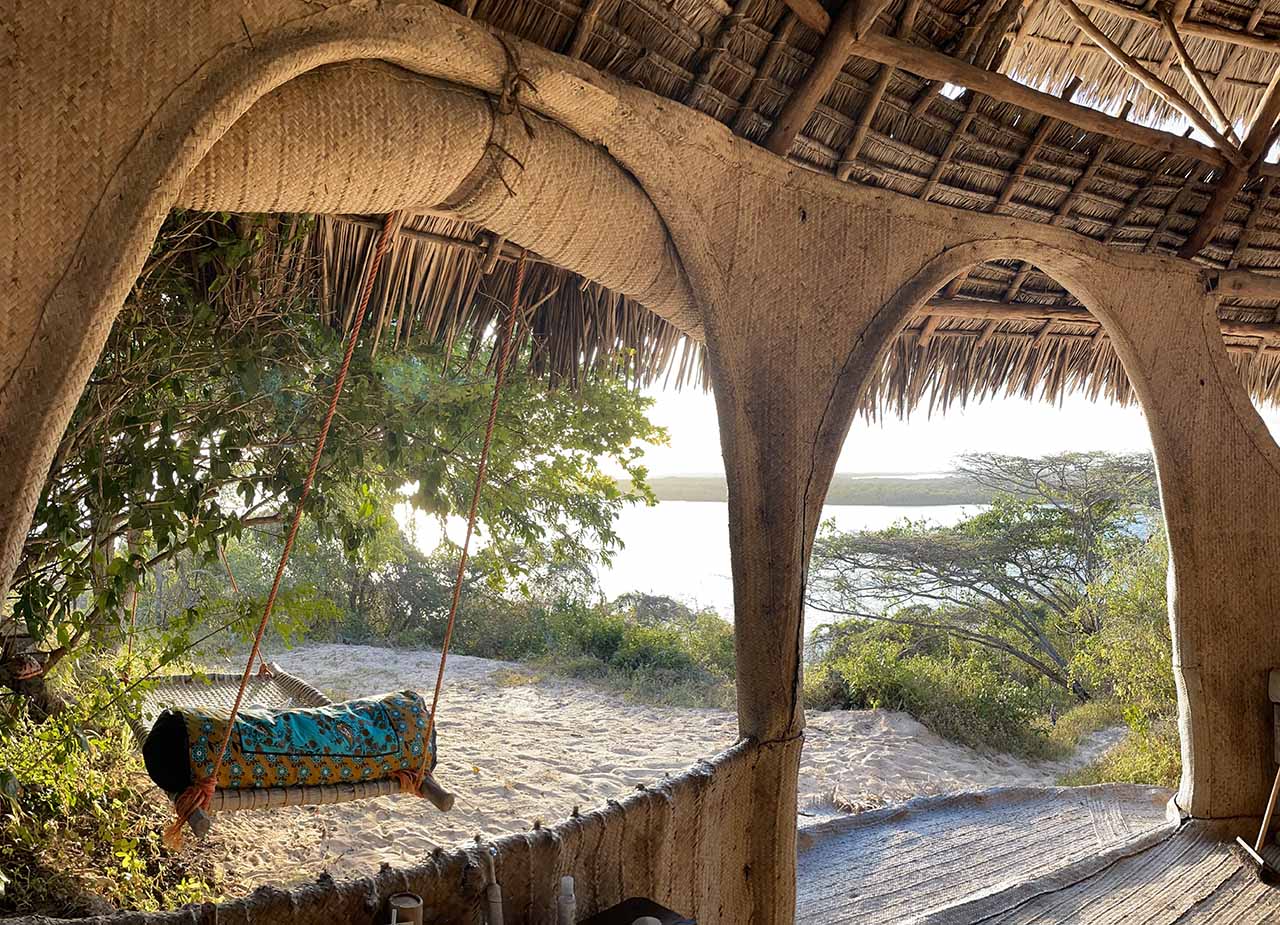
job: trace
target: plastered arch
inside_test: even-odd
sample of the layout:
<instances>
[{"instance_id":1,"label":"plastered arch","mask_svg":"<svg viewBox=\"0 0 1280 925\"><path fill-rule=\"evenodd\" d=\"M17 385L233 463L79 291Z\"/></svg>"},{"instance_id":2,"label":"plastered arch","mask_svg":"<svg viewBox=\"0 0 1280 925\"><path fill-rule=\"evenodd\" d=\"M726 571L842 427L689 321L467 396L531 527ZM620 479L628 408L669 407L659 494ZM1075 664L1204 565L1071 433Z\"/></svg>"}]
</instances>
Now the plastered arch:
<instances>
[{"instance_id":1,"label":"plastered arch","mask_svg":"<svg viewBox=\"0 0 1280 925\"><path fill-rule=\"evenodd\" d=\"M189 175L258 102L306 74L333 63L379 59L483 93L500 94L513 78L508 47L486 30L449 28L456 14L434 4L368 7L354 4L297 16L245 40L240 30L250 28L227 10L213 14L236 41L226 42L214 27L196 34L208 51L192 73L176 73L174 86L152 85L153 111L140 99L132 127L123 115L103 143L103 159L119 158L103 172L101 190L65 205L39 274L15 269L16 291L0 362L0 433L13 459L12 478L0 492L0 559L13 562L52 451L118 310L168 209L178 200ZM632 174L598 148L573 130L557 129L560 152L580 146L596 176L613 169L618 190L631 189L632 213L648 208L658 232L644 241L619 242L616 252L630 256L633 266L659 267L645 303L691 333L700 331L697 306L680 258L662 220ZM581 100L586 93L594 100L593 119L578 119L579 130L613 118L617 107L606 90L593 90L584 79L559 76L542 60L529 63L530 72L547 87ZM501 205L480 203L476 208L518 244L532 214L503 215ZM527 104L552 115L570 110L538 97ZM573 270L578 253L552 254ZM10 564L0 568L0 589L8 584ZM39 222L39 216L22 214L18 234L27 221ZM599 223L609 222L608 211L597 211ZM686 222L685 241L698 237ZM486 137L497 126L475 126ZM402 207L427 206L431 203L404 201ZM598 260L584 268L590 278Z\"/></svg>"},{"instance_id":2,"label":"plastered arch","mask_svg":"<svg viewBox=\"0 0 1280 925\"><path fill-rule=\"evenodd\" d=\"M867 325L868 350L875 356L859 368L876 368L909 318L958 273L991 259L1019 259L1035 263L1079 298L1107 330L1145 414L1152 442L1170 548L1169 611L1179 703L1184 773L1176 805L1189 816L1250 817L1271 770L1271 735L1266 708L1266 671L1280 665L1280 623L1257 618L1273 611L1277 598L1276 581L1258 576L1248 559L1259 540L1270 543L1276 535L1280 504L1274 485L1280 481L1280 450L1235 374L1219 332L1216 304L1196 277L1164 281L1164 291L1144 292L1144 286L1161 286L1160 279L1144 275L1143 286L1116 268L1034 240L992 237L953 245L934 257L906 281ZM1224 652L1220 638L1233 630L1224 616L1237 607L1241 626L1254 623L1253 641ZM1227 476L1222 462L1234 469L1234 490L1225 492L1211 478ZM1219 543L1245 533L1246 542Z\"/></svg>"}]
</instances>

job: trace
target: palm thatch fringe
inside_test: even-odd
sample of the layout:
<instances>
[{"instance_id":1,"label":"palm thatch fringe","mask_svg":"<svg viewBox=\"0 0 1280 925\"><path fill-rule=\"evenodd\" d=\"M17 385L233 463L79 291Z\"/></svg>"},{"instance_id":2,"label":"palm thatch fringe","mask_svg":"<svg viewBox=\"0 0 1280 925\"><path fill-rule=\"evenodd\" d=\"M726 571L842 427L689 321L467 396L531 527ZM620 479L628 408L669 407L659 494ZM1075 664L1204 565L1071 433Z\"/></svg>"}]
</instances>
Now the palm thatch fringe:
<instances>
[{"instance_id":1,"label":"palm thatch fringe","mask_svg":"<svg viewBox=\"0 0 1280 925\"><path fill-rule=\"evenodd\" d=\"M484 272L495 239L471 223L438 216L413 216L406 221L375 280L368 316L373 349L393 349L413 338L448 344L463 343L473 358L513 296L518 247L500 245L488 274ZM527 318L521 334L533 344L528 354L531 371L554 387L576 387L586 374L620 375L640 386L661 382L674 387L702 382L702 348L664 320L632 300L530 255L524 289ZM322 268L321 317L344 331L381 222L358 217L320 216L312 233L312 246Z\"/></svg>"}]
</instances>

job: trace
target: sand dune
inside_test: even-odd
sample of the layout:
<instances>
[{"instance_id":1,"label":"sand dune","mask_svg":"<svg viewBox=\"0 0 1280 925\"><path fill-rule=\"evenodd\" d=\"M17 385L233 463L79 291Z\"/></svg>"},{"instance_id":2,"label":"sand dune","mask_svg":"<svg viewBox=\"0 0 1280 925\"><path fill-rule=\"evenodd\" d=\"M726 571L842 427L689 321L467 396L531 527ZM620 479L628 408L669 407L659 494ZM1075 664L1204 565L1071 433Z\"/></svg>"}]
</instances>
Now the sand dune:
<instances>
[{"instance_id":1,"label":"sand dune","mask_svg":"<svg viewBox=\"0 0 1280 925\"><path fill-rule=\"evenodd\" d=\"M733 743L737 724L733 713L717 709L662 708L633 703L580 683L547 678L512 684L512 675L529 676L529 669L509 663L453 655L449 663L438 728L441 757L436 777L458 796L454 811L441 815L424 801L400 796L334 806L288 808L268 813L223 814L204 850L214 854L237 894L264 883L284 884L311 880L324 870L338 878L375 872L382 862L405 866L422 860L435 848L529 829L536 819L549 825L568 816L576 805L588 809L664 775L677 772ZM1032 765L1009 757L984 755L943 740L903 713L876 710L811 713L800 775L800 798L804 822L831 815L838 804L864 809L921 795L1018 784L1052 784L1069 763ZM363 646L310 645L272 655L285 669L307 679L336 700L406 688L431 693L438 653ZM1079 764L1116 739L1101 734L1069 764Z\"/></svg>"}]
</instances>

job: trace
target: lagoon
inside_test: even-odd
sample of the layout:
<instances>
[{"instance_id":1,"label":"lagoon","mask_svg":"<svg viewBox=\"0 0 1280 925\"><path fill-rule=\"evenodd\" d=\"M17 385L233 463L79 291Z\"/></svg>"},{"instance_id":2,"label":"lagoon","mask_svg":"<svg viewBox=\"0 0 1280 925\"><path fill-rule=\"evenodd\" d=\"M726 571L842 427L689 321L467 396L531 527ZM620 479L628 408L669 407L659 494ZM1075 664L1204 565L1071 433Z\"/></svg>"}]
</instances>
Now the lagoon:
<instances>
[{"instance_id":1,"label":"lagoon","mask_svg":"<svg viewBox=\"0 0 1280 925\"><path fill-rule=\"evenodd\" d=\"M695 607L709 607L731 622L733 606L728 537L728 504L723 502L662 501L651 507L634 506L624 510L615 527L625 546L614 555L611 565L597 567L597 577L606 596L612 598L633 591L672 597ZM878 529L906 519L950 525L981 509L978 505L904 506L841 505L824 507L823 520L832 520L840 530ZM825 614L814 612L806 617L806 632L828 620Z\"/></svg>"}]
</instances>

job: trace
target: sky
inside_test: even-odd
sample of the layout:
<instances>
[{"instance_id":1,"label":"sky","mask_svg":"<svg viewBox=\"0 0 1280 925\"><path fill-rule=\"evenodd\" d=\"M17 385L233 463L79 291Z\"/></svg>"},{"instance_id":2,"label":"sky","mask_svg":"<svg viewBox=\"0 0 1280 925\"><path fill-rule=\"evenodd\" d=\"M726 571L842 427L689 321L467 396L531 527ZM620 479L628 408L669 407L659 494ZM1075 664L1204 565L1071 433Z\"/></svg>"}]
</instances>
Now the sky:
<instances>
[{"instance_id":1,"label":"sky","mask_svg":"<svg viewBox=\"0 0 1280 925\"><path fill-rule=\"evenodd\" d=\"M902 421L895 418L871 424L860 418L854 422L836 469L847 473L940 472L951 470L955 457L967 452L982 451L1032 456L1071 451L1150 451L1150 441L1144 415L1136 404L1126 407L1104 402L1094 403L1082 396L1066 398L1061 405L1015 399L993 399L929 418L921 411ZM724 473L713 397L698 390L669 391L654 389L645 393L656 400L649 419L669 430L670 446L648 447L644 457L651 476ZM1280 433L1280 412L1268 409L1262 416L1274 435Z\"/></svg>"}]
</instances>

